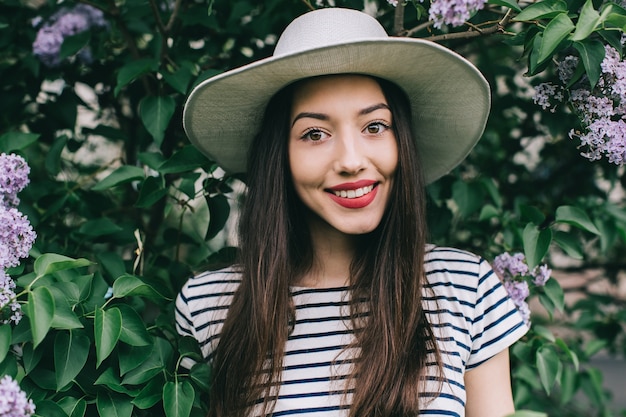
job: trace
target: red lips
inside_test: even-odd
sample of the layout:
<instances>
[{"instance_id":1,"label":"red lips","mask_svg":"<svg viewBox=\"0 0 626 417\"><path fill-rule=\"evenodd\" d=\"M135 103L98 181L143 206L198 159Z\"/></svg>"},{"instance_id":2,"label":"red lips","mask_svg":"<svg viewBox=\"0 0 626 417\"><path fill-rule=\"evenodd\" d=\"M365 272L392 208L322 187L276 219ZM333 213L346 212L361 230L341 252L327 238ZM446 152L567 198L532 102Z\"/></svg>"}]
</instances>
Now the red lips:
<instances>
[{"instance_id":1,"label":"red lips","mask_svg":"<svg viewBox=\"0 0 626 417\"><path fill-rule=\"evenodd\" d=\"M368 205L375 199L378 189L376 181L368 180L361 180L354 182L340 184L331 188L328 190L330 198L338 204L345 208L354 209L364 208ZM371 185L373 189L367 193L359 197L355 197L349 198L336 195L335 192L344 191L355 191L362 188L370 187Z\"/></svg>"}]
</instances>

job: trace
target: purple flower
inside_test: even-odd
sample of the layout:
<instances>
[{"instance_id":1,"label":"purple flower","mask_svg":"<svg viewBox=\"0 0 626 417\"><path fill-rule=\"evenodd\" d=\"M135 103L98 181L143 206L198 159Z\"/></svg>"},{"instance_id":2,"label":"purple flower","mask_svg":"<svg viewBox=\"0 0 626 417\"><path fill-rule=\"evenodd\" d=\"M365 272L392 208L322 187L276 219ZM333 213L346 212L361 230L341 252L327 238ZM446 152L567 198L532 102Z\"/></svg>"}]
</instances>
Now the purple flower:
<instances>
[{"instance_id":1,"label":"purple flower","mask_svg":"<svg viewBox=\"0 0 626 417\"><path fill-rule=\"evenodd\" d=\"M552 271L546 264L535 267L531 273L533 277L533 283L537 286L544 286L551 276Z\"/></svg>"},{"instance_id":2,"label":"purple flower","mask_svg":"<svg viewBox=\"0 0 626 417\"><path fill-rule=\"evenodd\" d=\"M0 204L7 206L17 206L19 203L18 193L24 189L29 182L28 176L30 172L30 168L24 159L19 155L1 153L0 156Z\"/></svg>"},{"instance_id":3,"label":"purple flower","mask_svg":"<svg viewBox=\"0 0 626 417\"><path fill-rule=\"evenodd\" d=\"M63 36L57 28L44 26L38 32L35 40L33 44L33 54L39 58L41 62L50 67L54 67L59 65L61 61L59 55L62 43L63 43Z\"/></svg>"},{"instance_id":4,"label":"purple flower","mask_svg":"<svg viewBox=\"0 0 626 417\"><path fill-rule=\"evenodd\" d=\"M16 295L14 291L16 286L14 281L2 270L0 270L0 324L7 324L11 322L18 324L22 317L21 305L16 301ZM1 417L4 414L0 414Z\"/></svg>"},{"instance_id":5,"label":"purple flower","mask_svg":"<svg viewBox=\"0 0 626 417\"><path fill-rule=\"evenodd\" d=\"M79 4L70 9L63 8L53 15L40 29L33 44L33 53L46 65L50 67L58 66L61 62L59 55L64 39L68 36L74 35L88 30L93 27L106 27L107 25L102 11L91 6L83 4ZM90 54L79 54L79 58L87 57L90 58Z\"/></svg>"},{"instance_id":6,"label":"purple flower","mask_svg":"<svg viewBox=\"0 0 626 417\"><path fill-rule=\"evenodd\" d=\"M524 281L505 280L503 284L509 296L518 309L527 324L530 322L530 310L526 300L530 293L528 283Z\"/></svg>"},{"instance_id":7,"label":"purple flower","mask_svg":"<svg viewBox=\"0 0 626 417\"><path fill-rule=\"evenodd\" d=\"M528 267L526 263L524 254L520 253L516 253L512 255L506 252L494 258L493 267L494 269L503 280L507 280L517 276L523 276L528 274Z\"/></svg>"},{"instance_id":8,"label":"purple flower","mask_svg":"<svg viewBox=\"0 0 626 417\"><path fill-rule=\"evenodd\" d=\"M19 259L27 257L30 250L36 238L36 234L28 220L24 215L15 208L0 205L0 270L19 265Z\"/></svg>"},{"instance_id":9,"label":"purple flower","mask_svg":"<svg viewBox=\"0 0 626 417\"><path fill-rule=\"evenodd\" d=\"M476 11L481 10L486 2L486 0L432 0L429 11L429 19L433 21L436 28L440 28L444 25L459 26L463 25Z\"/></svg>"},{"instance_id":10,"label":"purple flower","mask_svg":"<svg viewBox=\"0 0 626 417\"><path fill-rule=\"evenodd\" d=\"M585 76L571 87L567 86L571 81L575 69L579 62L578 57L568 56L557 65L557 72L562 85L558 86L550 83L545 83L538 86L535 92L534 102L544 109L554 110L552 103L556 100L561 100L563 91L569 92L569 101L573 110L581 120L582 130L571 129L569 137L580 140L581 155L592 161L598 160L606 157L610 163L618 165L626 165L626 60L620 56L618 50L609 45L605 45L605 56L601 64L601 76L593 89ZM622 44L626 43L626 37L622 36Z\"/></svg>"},{"instance_id":11,"label":"purple flower","mask_svg":"<svg viewBox=\"0 0 626 417\"><path fill-rule=\"evenodd\" d=\"M35 412L35 406L31 399L27 399L25 392L21 390L18 384L10 376L6 375L0 381L0 416L5 417L31 417Z\"/></svg>"}]
</instances>

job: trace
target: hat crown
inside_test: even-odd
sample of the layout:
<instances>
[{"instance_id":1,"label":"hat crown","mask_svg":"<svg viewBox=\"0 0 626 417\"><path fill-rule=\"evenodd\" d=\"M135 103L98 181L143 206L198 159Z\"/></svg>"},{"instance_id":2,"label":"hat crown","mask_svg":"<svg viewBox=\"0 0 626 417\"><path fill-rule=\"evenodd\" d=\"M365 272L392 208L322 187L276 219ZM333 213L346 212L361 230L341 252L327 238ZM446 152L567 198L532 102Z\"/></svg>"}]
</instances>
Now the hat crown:
<instances>
[{"instance_id":1,"label":"hat crown","mask_svg":"<svg viewBox=\"0 0 626 417\"><path fill-rule=\"evenodd\" d=\"M334 45L351 43L366 39L379 38L388 38L387 33L380 23L374 18L362 12L356 10L335 8L326 8L307 13L292 21L286 28L277 42L274 53L274 57L292 54Z\"/></svg>"}]
</instances>

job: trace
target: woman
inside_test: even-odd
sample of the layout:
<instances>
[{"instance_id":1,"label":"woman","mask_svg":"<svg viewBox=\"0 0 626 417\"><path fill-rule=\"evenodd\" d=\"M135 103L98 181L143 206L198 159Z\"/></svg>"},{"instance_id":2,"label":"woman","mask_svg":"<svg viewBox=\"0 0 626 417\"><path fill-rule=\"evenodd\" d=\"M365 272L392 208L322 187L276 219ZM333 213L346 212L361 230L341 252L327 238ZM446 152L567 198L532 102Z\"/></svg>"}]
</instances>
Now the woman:
<instances>
[{"instance_id":1,"label":"woman","mask_svg":"<svg viewBox=\"0 0 626 417\"><path fill-rule=\"evenodd\" d=\"M489 91L486 81L471 64L447 49L422 40L390 38L376 20L358 11L332 8L310 12L293 21L281 35L273 56L205 81L192 92L185 108L185 129L194 144L230 172L248 172L248 190L240 224L240 257L237 265L223 270L203 273L187 282L177 301L177 324L180 334L195 337L213 369L210 416L295 415L336 416L444 416L501 417L513 412L507 348L528 330L487 262L467 252L427 245L424 206L424 185L447 173L465 157L482 134L489 109Z\"/></svg>"}]
</instances>

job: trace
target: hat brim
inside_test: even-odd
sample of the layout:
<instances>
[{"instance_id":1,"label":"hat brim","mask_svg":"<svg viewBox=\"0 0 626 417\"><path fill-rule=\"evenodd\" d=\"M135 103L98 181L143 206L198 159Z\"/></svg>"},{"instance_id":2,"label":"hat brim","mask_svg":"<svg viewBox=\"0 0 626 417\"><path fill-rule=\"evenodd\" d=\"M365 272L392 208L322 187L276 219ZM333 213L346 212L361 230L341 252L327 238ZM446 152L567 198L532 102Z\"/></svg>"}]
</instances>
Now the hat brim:
<instances>
[{"instance_id":1,"label":"hat brim","mask_svg":"<svg viewBox=\"0 0 626 417\"><path fill-rule=\"evenodd\" d=\"M446 174L465 158L482 135L490 109L490 88L482 75L469 61L440 45L420 38L383 38L372 39L330 46L282 56L263 59L203 81L191 93L184 108L183 123L190 141L202 152L214 160L226 171L232 173L245 172L247 152L251 141L260 128L263 112L269 100L278 90L295 81L313 76L349 73L371 75L392 81L406 92L412 105L413 129L425 179L428 184Z\"/></svg>"}]
</instances>

